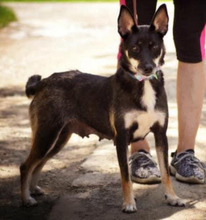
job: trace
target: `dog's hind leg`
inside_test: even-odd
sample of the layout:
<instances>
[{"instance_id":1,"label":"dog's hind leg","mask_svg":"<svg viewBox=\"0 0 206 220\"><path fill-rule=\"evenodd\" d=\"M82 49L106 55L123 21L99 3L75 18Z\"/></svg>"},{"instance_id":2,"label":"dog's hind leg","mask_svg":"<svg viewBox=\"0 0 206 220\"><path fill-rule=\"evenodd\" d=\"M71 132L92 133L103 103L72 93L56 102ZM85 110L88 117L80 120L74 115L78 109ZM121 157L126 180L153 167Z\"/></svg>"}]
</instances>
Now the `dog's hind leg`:
<instances>
[{"instance_id":1,"label":"dog's hind leg","mask_svg":"<svg viewBox=\"0 0 206 220\"><path fill-rule=\"evenodd\" d=\"M38 182L40 174L41 171L43 167L50 158L51 158L61 150L66 144L69 140L72 134L69 129L69 125L66 125L62 130L58 137L58 139L55 144L53 148L47 154L36 167L33 172L32 174L32 178L30 188L31 193L35 195L40 195L44 194L43 188L42 190L38 185Z\"/></svg>"},{"instance_id":2,"label":"dog's hind leg","mask_svg":"<svg viewBox=\"0 0 206 220\"><path fill-rule=\"evenodd\" d=\"M136 204L134 198L131 178L129 173L128 158L128 144L126 140L126 138L124 134L118 134L115 141L116 141L116 145L117 153L118 160L121 174L122 185L124 201L122 211L125 212L130 213L135 212L137 211Z\"/></svg>"},{"instance_id":3,"label":"dog's hind leg","mask_svg":"<svg viewBox=\"0 0 206 220\"><path fill-rule=\"evenodd\" d=\"M175 193L173 189L169 173L168 156L168 143L166 133L166 131L162 131L163 129L158 130L158 132L154 132L155 138L156 148L158 160L162 178L162 182L164 189L166 202L170 205L175 206L185 206L185 201L179 198Z\"/></svg>"},{"instance_id":4,"label":"dog's hind leg","mask_svg":"<svg viewBox=\"0 0 206 220\"><path fill-rule=\"evenodd\" d=\"M22 202L27 206L35 205L37 203L35 199L30 196L30 186L32 174L34 170L39 164L48 152L55 144L60 132L62 128L59 125L55 127L43 126L39 126L36 131L33 135L33 141L31 151L26 161L20 166L21 180L21 190Z\"/></svg>"}]
</instances>

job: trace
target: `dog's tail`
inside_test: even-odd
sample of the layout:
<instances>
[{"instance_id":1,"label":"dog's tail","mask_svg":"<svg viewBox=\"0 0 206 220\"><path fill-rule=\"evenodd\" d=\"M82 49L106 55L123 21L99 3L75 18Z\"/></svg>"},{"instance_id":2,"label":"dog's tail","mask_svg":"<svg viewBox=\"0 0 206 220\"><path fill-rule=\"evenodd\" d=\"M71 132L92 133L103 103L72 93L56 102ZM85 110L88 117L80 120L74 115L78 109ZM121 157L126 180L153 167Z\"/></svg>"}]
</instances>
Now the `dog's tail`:
<instances>
[{"instance_id":1,"label":"dog's tail","mask_svg":"<svg viewBox=\"0 0 206 220\"><path fill-rule=\"evenodd\" d=\"M41 80L41 76L39 75L34 75L32 76L31 76L28 80L26 84L26 88L25 92L28 98L34 98L32 97L36 94L37 88L38 85Z\"/></svg>"}]
</instances>

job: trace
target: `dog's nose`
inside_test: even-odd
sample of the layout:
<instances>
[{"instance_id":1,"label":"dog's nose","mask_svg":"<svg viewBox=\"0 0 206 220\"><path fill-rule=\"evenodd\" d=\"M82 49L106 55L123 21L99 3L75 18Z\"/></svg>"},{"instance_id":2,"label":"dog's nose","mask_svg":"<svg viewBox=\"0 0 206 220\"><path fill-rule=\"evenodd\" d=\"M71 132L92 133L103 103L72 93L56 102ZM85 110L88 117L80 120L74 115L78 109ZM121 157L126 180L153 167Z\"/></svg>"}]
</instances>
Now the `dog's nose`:
<instances>
[{"instance_id":1,"label":"dog's nose","mask_svg":"<svg viewBox=\"0 0 206 220\"><path fill-rule=\"evenodd\" d=\"M144 68L144 72L147 73L151 73L153 69L153 66L150 64L146 64Z\"/></svg>"}]
</instances>

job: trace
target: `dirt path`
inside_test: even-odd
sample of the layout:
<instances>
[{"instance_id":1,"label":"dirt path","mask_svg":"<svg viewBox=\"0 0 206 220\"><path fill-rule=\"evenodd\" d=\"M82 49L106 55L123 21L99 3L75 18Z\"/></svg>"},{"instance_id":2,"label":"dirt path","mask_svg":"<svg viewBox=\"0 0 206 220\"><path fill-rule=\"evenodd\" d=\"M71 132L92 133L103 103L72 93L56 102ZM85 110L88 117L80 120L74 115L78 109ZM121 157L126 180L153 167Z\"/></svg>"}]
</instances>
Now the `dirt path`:
<instances>
[{"instance_id":1,"label":"dirt path","mask_svg":"<svg viewBox=\"0 0 206 220\"><path fill-rule=\"evenodd\" d=\"M39 74L45 77L55 72L78 68L80 70L108 76L115 72L116 66L116 53L118 46L119 38L116 32L116 20L118 13L118 3L88 4L51 3L41 4L33 3L25 4L21 3L17 4L8 4L13 7L19 17L19 21L0 31L0 220L40 220L44 219L57 220L78 220L82 219L87 220L110 220L143 219L147 220L170 219L206 220L206 186L183 184L177 182L173 179L174 188L181 197L188 199L189 203L187 208L168 207L164 202L161 185L142 185L134 184L134 189L137 200L138 213L131 215L121 214L121 208L122 198L118 167L117 168L115 151L111 142L104 141L99 143L96 137L83 140L74 135L68 145L45 166L40 183L46 191L46 196L37 198L40 204L36 207L27 209L22 207L20 201L19 166L29 153L30 145L30 130L28 118L28 106L30 102L24 95L24 87L28 77L34 74ZM175 94L175 79L176 63L170 28L170 31L166 39L167 51L166 64L164 69L170 110L170 122L168 132L170 147L170 151L175 149L177 141L177 132ZM205 140L206 125L205 104L204 106L202 120L197 139L196 153L202 160L206 161ZM154 144L151 139L151 153L155 156ZM172 4L168 4L171 15L173 10Z\"/></svg>"}]
</instances>

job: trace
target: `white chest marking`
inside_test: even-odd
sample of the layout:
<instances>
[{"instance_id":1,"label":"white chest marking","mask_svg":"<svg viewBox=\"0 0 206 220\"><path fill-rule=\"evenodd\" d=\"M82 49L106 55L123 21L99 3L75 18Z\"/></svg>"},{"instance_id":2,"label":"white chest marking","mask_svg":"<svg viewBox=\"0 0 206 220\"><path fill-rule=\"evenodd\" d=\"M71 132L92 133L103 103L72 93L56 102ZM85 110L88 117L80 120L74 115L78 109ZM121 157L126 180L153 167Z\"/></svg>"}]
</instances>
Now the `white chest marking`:
<instances>
[{"instance_id":1,"label":"white chest marking","mask_svg":"<svg viewBox=\"0 0 206 220\"><path fill-rule=\"evenodd\" d=\"M154 90L149 80L145 80L144 82L143 95L141 100L141 104L145 107L146 107L148 112L150 111L154 111L154 109L156 102L156 95Z\"/></svg>"},{"instance_id":2,"label":"white chest marking","mask_svg":"<svg viewBox=\"0 0 206 220\"><path fill-rule=\"evenodd\" d=\"M165 113L161 112L162 111L155 110L156 98L155 92L152 87L150 82L147 79L144 83L144 87L143 94L141 101L141 103L145 108L146 106L147 111L141 111L133 110L125 113L124 119L125 123L125 128L127 129L131 127L134 122L138 123L138 128L133 134L133 138L144 137L150 130L154 123L158 122L161 126L163 126L165 122Z\"/></svg>"},{"instance_id":3,"label":"white chest marking","mask_svg":"<svg viewBox=\"0 0 206 220\"><path fill-rule=\"evenodd\" d=\"M138 128L133 134L133 138L143 137L148 133L150 132L150 128L152 127L154 123L158 122L161 126L164 126L165 120L165 113L164 113L160 111L149 111L151 112L140 111L132 110L134 111L127 112L124 117L125 123L125 128L127 129L131 127L134 122L138 123Z\"/></svg>"}]
</instances>

